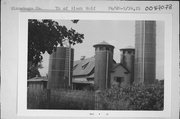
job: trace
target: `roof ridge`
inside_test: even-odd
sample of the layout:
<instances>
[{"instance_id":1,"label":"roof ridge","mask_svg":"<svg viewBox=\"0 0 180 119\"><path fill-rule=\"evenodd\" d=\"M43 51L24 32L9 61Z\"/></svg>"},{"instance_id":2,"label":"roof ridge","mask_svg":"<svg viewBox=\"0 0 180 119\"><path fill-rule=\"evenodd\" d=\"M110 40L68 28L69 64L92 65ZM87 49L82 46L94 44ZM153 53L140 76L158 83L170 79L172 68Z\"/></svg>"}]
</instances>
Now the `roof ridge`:
<instances>
[{"instance_id":1,"label":"roof ridge","mask_svg":"<svg viewBox=\"0 0 180 119\"><path fill-rule=\"evenodd\" d=\"M77 61L82 61L90 59L93 59L95 57L93 56L91 57L89 57L82 60L78 59L80 60L74 60L74 62Z\"/></svg>"}]
</instances>

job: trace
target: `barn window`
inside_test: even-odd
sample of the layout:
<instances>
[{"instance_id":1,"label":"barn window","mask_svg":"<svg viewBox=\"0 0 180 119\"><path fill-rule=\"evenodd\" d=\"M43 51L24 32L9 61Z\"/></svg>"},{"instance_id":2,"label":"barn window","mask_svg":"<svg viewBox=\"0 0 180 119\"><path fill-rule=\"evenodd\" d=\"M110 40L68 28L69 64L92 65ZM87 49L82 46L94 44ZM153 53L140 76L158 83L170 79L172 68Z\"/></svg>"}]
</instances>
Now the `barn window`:
<instances>
[{"instance_id":1,"label":"barn window","mask_svg":"<svg viewBox=\"0 0 180 119\"><path fill-rule=\"evenodd\" d=\"M131 54L131 51L128 50L128 54Z\"/></svg>"},{"instance_id":2,"label":"barn window","mask_svg":"<svg viewBox=\"0 0 180 119\"><path fill-rule=\"evenodd\" d=\"M124 80L124 77L114 77L115 83L116 81L119 87Z\"/></svg>"},{"instance_id":3,"label":"barn window","mask_svg":"<svg viewBox=\"0 0 180 119\"><path fill-rule=\"evenodd\" d=\"M87 67L89 63L87 63L83 65L82 68L83 70Z\"/></svg>"},{"instance_id":4,"label":"barn window","mask_svg":"<svg viewBox=\"0 0 180 119\"><path fill-rule=\"evenodd\" d=\"M73 66L73 70L75 70L78 65L79 64L77 64Z\"/></svg>"},{"instance_id":5,"label":"barn window","mask_svg":"<svg viewBox=\"0 0 180 119\"><path fill-rule=\"evenodd\" d=\"M99 50L103 50L104 48L103 47L99 47Z\"/></svg>"},{"instance_id":6,"label":"barn window","mask_svg":"<svg viewBox=\"0 0 180 119\"><path fill-rule=\"evenodd\" d=\"M105 49L108 51L111 49L107 48Z\"/></svg>"}]
</instances>

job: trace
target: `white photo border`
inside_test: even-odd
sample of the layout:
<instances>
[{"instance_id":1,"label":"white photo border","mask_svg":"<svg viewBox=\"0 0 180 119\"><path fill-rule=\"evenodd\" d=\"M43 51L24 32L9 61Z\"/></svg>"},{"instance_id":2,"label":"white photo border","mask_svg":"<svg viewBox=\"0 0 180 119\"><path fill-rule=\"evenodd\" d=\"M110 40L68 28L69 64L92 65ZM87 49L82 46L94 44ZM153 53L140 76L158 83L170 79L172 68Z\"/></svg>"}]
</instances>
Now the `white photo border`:
<instances>
[{"instance_id":1,"label":"white photo border","mask_svg":"<svg viewBox=\"0 0 180 119\"><path fill-rule=\"evenodd\" d=\"M67 117L170 117L171 115L171 80L167 80L172 78L172 23L172 15L170 14L150 14L128 13L62 13L40 12L20 12L19 15L19 41L18 46L19 44L18 57L18 81L17 112L18 116L36 116ZM27 59L28 33L28 19L57 19L70 20L74 19L85 20L131 20L129 21L138 20L149 20L164 21L164 29L165 27L164 36L164 110L162 111L128 111L124 110L124 111L120 110L116 111L104 110L52 110L43 110L36 109L31 110L27 109Z\"/></svg>"}]
</instances>

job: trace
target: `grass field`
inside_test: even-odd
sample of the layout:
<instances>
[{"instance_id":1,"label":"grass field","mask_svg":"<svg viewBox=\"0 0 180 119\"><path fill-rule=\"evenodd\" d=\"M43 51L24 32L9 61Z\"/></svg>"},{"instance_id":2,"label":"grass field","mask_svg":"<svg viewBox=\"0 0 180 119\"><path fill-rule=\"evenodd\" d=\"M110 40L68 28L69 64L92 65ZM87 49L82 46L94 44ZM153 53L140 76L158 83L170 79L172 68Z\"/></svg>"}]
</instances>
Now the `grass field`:
<instances>
[{"instance_id":1,"label":"grass field","mask_svg":"<svg viewBox=\"0 0 180 119\"><path fill-rule=\"evenodd\" d=\"M164 84L162 83L158 83L151 85L147 86L143 85L138 85L123 87L112 87L109 89L104 90L97 94L95 91L81 90L60 89L56 90L51 90L49 94L47 89L39 90L40 91L34 90L28 91L27 100L27 108L30 109L59 109L80 110L131 110L158 110L160 111L164 109Z\"/></svg>"},{"instance_id":2,"label":"grass field","mask_svg":"<svg viewBox=\"0 0 180 119\"><path fill-rule=\"evenodd\" d=\"M37 93L28 92L28 97L27 101L28 103L27 108L30 109L64 109L81 110L93 110L94 108L94 92L92 91L88 91L70 90L51 90L50 97L49 99L47 95L47 90L42 90L44 91L40 91Z\"/></svg>"}]
</instances>

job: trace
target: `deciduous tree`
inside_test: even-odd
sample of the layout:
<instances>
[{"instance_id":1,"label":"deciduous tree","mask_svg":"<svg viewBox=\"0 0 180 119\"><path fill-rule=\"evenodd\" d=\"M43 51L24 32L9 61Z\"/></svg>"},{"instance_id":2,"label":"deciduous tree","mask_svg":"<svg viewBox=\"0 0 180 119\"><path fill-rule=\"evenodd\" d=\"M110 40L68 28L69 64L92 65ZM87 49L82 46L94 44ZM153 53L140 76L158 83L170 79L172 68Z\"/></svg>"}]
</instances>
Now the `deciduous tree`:
<instances>
[{"instance_id":1,"label":"deciduous tree","mask_svg":"<svg viewBox=\"0 0 180 119\"><path fill-rule=\"evenodd\" d=\"M84 35L78 32L72 28L71 29L67 29L67 27L59 24L58 22L50 19L44 19L40 20L36 19L29 19L28 22L28 66L30 65L35 67L41 62L43 58L42 53L43 55L46 51L49 55L50 54L57 49L56 48L58 45L63 46L63 42L67 40L70 44L74 45L78 43L82 43L84 38ZM70 20L74 23L76 23L79 21L77 20Z\"/></svg>"}]
</instances>

